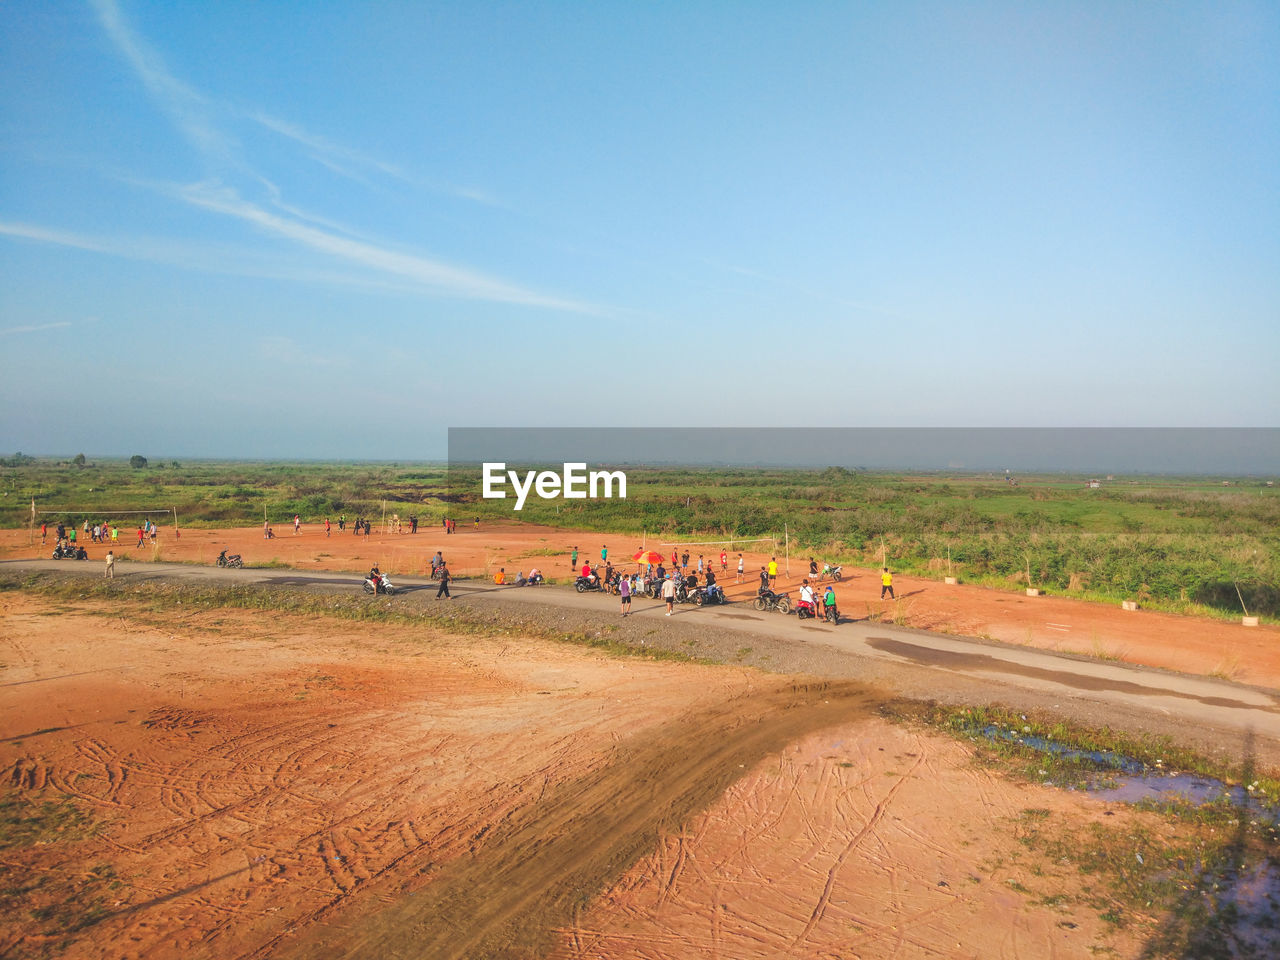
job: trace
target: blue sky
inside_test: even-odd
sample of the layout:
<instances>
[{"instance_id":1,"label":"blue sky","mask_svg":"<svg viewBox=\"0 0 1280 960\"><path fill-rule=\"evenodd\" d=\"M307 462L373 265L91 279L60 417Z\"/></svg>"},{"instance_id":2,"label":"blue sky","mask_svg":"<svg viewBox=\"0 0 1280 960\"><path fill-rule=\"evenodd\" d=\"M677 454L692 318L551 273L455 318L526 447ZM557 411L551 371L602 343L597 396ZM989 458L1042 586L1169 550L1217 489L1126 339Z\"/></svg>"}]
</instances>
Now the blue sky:
<instances>
[{"instance_id":1,"label":"blue sky","mask_svg":"<svg viewBox=\"0 0 1280 960\"><path fill-rule=\"evenodd\" d=\"M366 3L15 2L0 12L0 452L417 459L444 456L444 427L473 425L934 426L1278 426L1280 412L1280 8L1272 3Z\"/></svg>"}]
</instances>

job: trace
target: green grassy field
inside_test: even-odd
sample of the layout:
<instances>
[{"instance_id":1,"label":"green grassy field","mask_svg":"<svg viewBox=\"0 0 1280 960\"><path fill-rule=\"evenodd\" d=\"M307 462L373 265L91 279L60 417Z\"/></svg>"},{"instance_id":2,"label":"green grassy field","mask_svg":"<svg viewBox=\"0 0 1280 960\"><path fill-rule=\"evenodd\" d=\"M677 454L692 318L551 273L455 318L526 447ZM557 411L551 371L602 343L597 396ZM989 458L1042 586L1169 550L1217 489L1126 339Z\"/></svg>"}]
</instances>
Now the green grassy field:
<instances>
[{"instance_id":1,"label":"green grassy field","mask_svg":"<svg viewBox=\"0 0 1280 960\"><path fill-rule=\"evenodd\" d=\"M125 460L77 465L41 460L0 469L0 525L23 528L28 522L32 497L49 520L81 521L111 510L176 511L183 526L226 526L288 521L297 512L308 522L345 515L417 514L428 527L444 516L524 521L678 541L788 537L792 554L866 566L879 565L882 555L896 572L942 577L949 571L967 581L1009 588L1030 584L1054 592L1105 600L1136 599L1150 607L1228 617L1247 612L1273 618L1280 613L1280 490L1260 480L1182 477L1123 477L1089 490L1086 476L1020 477L1016 487L999 476L914 475L823 470L628 468L627 500L542 501L532 497L517 515L510 500L481 500L477 475L448 477L444 464L195 462L134 469Z\"/></svg>"}]
</instances>

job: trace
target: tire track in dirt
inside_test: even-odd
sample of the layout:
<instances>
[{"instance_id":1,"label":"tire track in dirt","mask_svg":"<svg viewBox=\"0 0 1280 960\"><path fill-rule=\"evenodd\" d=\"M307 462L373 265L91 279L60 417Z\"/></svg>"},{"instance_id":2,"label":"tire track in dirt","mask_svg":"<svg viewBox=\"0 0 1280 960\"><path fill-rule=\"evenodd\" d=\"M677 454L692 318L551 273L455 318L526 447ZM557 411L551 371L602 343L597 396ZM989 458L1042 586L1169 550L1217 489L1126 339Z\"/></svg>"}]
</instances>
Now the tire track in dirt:
<instances>
[{"instance_id":1,"label":"tire track in dirt","mask_svg":"<svg viewBox=\"0 0 1280 960\"><path fill-rule=\"evenodd\" d=\"M352 928L318 927L281 955L299 958L366 956L460 960L470 957L525 957L549 949L556 929L571 923L574 909L621 876L637 859L653 850L663 833L672 831L716 800L747 768L807 733L862 716L874 709L877 698L863 685L818 683L763 690L729 700L697 714L676 719L637 742L621 745L608 765L550 790L543 800L514 811L473 853L444 867L428 886Z\"/></svg>"}]
</instances>

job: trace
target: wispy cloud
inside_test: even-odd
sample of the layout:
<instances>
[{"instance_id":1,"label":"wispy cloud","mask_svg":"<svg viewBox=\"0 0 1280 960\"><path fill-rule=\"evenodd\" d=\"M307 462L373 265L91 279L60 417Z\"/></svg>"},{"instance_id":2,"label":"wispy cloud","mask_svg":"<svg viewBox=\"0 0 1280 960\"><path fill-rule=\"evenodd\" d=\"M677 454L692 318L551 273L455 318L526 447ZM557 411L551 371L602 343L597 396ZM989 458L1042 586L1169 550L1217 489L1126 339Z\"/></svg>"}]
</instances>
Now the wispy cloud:
<instances>
[{"instance_id":1,"label":"wispy cloud","mask_svg":"<svg viewBox=\"0 0 1280 960\"><path fill-rule=\"evenodd\" d=\"M388 178L439 192L441 188L422 184L397 166L338 143L261 110L245 111L212 101L175 77L157 51L131 29L115 0L90 0L108 37L139 78L153 99L183 134L221 174L246 177L266 188L270 202L265 206L243 199L240 193L215 180L184 187L161 185L157 189L194 207L236 218L267 234L286 239L304 249L322 254L434 295L496 302L599 315L598 307L534 291L472 269L393 249L331 220L285 202L280 188L242 161L240 144L214 119L251 121L304 148L311 158L347 178L368 183L367 175ZM166 260L165 250L147 249L146 244L112 243L30 227L25 232L11 231L15 236L143 259ZM490 206L500 205L491 195L477 188L446 187L443 192Z\"/></svg>"},{"instance_id":2,"label":"wispy cloud","mask_svg":"<svg viewBox=\"0 0 1280 960\"><path fill-rule=\"evenodd\" d=\"M132 31L114 0L90 0L109 38L140 79L152 97L196 148L208 159L233 163L237 150L236 141L217 125L212 116L214 109L209 101L173 75L158 52Z\"/></svg>"},{"instance_id":3,"label":"wispy cloud","mask_svg":"<svg viewBox=\"0 0 1280 960\"><path fill-rule=\"evenodd\" d=\"M73 326L70 321L61 321L46 324L17 326L8 328L0 329L0 335L6 335L32 333L55 329L65 328Z\"/></svg>"},{"instance_id":4,"label":"wispy cloud","mask_svg":"<svg viewBox=\"0 0 1280 960\"><path fill-rule=\"evenodd\" d=\"M97 239L64 231L23 223L0 221L0 235L10 236L45 243L98 252L111 252L103 242Z\"/></svg>"},{"instance_id":5,"label":"wispy cloud","mask_svg":"<svg viewBox=\"0 0 1280 960\"><path fill-rule=\"evenodd\" d=\"M242 220L267 233L283 237L341 260L415 282L437 294L467 299L476 299L599 315L600 307L545 295L475 271L363 241L337 235L309 224L279 216L243 199L233 189L217 184L203 183L177 189L177 195L192 205Z\"/></svg>"},{"instance_id":6,"label":"wispy cloud","mask_svg":"<svg viewBox=\"0 0 1280 960\"><path fill-rule=\"evenodd\" d=\"M313 158L338 173L356 179L364 179L349 171L348 166L373 170L405 182L413 182L411 178L400 168L306 130L299 125L282 120L261 111L252 111L246 115L262 126L309 149Z\"/></svg>"},{"instance_id":7,"label":"wispy cloud","mask_svg":"<svg viewBox=\"0 0 1280 960\"><path fill-rule=\"evenodd\" d=\"M240 246L230 247L188 242L170 238L103 237L85 235L37 225L0 221L0 235L145 262L163 264L204 273L253 277L307 283L320 283L406 292L421 288L404 281L394 282L388 278L303 266L262 256L259 251L247 252Z\"/></svg>"}]
</instances>

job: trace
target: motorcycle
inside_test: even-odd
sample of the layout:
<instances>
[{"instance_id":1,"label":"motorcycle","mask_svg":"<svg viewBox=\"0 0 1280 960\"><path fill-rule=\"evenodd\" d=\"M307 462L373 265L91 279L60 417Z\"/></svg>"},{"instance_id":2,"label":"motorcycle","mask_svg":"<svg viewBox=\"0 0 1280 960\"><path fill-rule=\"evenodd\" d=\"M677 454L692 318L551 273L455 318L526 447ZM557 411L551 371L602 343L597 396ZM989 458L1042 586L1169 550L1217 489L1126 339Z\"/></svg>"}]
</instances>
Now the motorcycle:
<instances>
[{"instance_id":1,"label":"motorcycle","mask_svg":"<svg viewBox=\"0 0 1280 960\"><path fill-rule=\"evenodd\" d=\"M787 615L791 609L791 602L789 594L778 594L767 590L758 595L753 605L757 611L776 611Z\"/></svg>"},{"instance_id":2,"label":"motorcycle","mask_svg":"<svg viewBox=\"0 0 1280 960\"><path fill-rule=\"evenodd\" d=\"M370 594L377 594L394 595L397 591L385 574L380 576L376 585L373 579L366 577L363 582L363 588L365 593Z\"/></svg>"},{"instance_id":3,"label":"motorcycle","mask_svg":"<svg viewBox=\"0 0 1280 960\"><path fill-rule=\"evenodd\" d=\"M836 582L840 582L842 579L842 566L835 566L824 569L824 576L828 577Z\"/></svg>"},{"instance_id":4,"label":"motorcycle","mask_svg":"<svg viewBox=\"0 0 1280 960\"><path fill-rule=\"evenodd\" d=\"M816 604L812 601L804 600L799 600L796 605L796 612L799 619L802 620L810 618L817 618Z\"/></svg>"},{"instance_id":5,"label":"motorcycle","mask_svg":"<svg viewBox=\"0 0 1280 960\"><path fill-rule=\"evenodd\" d=\"M68 543L64 544L57 544L51 556L52 559L63 559L86 560L88 559L87 551L82 547L75 547Z\"/></svg>"},{"instance_id":6,"label":"motorcycle","mask_svg":"<svg viewBox=\"0 0 1280 960\"><path fill-rule=\"evenodd\" d=\"M243 568L243 561L241 555L230 555L229 557L224 549L220 554L216 561L216 566L220 567L235 568Z\"/></svg>"},{"instance_id":7,"label":"motorcycle","mask_svg":"<svg viewBox=\"0 0 1280 960\"><path fill-rule=\"evenodd\" d=\"M697 606L727 604L729 602L723 591L717 585L713 590L705 587L698 588L694 598L695 603Z\"/></svg>"},{"instance_id":8,"label":"motorcycle","mask_svg":"<svg viewBox=\"0 0 1280 960\"><path fill-rule=\"evenodd\" d=\"M838 609L835 605L825 607L825 613L824 615L826 622L833 624L839 624L839 614Z\"/></svg>"},{"instance_id":9,"label":"motorcycle","mask_svg":"<svg viewBox=\"0 0 1280 960\"><path fill-rule=\"evenodd\" d=\"M703 588L699 587L690 588L682 582L676 584L675 597L675 603L694 603L700 606L702 601L697 598L702 592Z\"/></svg>"},{"instance_id":10,"label":"motorcycle","mask_svg":"<svg viewBox=\"0 0 1280 960\"><path fill-rule=\"evenodd\" d=\"M599 577L588 577L578 576L575 581L575 589L580 593L596 590L601 590L602 586Z\"/></svg>"}]
</instances>

